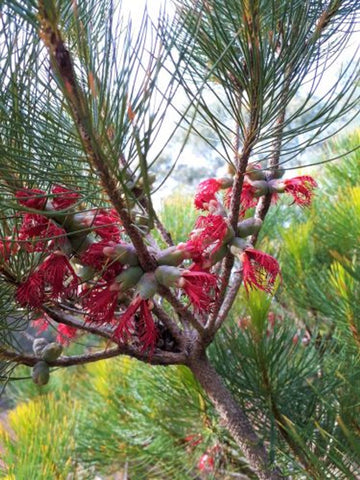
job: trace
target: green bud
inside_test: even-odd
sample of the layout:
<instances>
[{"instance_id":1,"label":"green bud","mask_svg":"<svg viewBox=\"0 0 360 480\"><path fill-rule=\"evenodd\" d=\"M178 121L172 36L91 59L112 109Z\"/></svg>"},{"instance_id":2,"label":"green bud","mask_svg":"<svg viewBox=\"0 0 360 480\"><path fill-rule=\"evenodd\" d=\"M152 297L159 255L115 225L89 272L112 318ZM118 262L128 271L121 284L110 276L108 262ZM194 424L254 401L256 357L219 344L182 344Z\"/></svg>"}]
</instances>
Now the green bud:
<instances>
[{"instance_id":1,"label":"green bud","mask_svg":"<svg viewBox=\"0 0 360 480\"><path fill-rule=\"evenodd\" d=\"M159 266L155 271L155 277L158 282L162 285L169 287L174 286L177 282L181 276L181 271L177 268L174 266L165 265L163 266Z\"/></svg>"},{"instance_id":2,"label":"green bud","mask_svg":"<svg viewBox=\"0 0 360 480\"><path fill-rule=\"evenodd\" d=\"M229 176L225 176L217 179L221 185L222 190L223 189L226 189L232 187L233 183L233 178Z\"/></svg>"},{"instance_id":3,"label":"green bud","mask_svg":"<svg viewBox=\"0 0 360 480\"><path fill-rule=\"evenodd\" d=\"M213 265L214 265L219 262L226 256L229 251L228 246L226 245L222 245L215 253L210 256L211 267Z\"/></svg>"},{"instance_id":4,"label":"green bud","mask_svg":"<svg viewBox=\"0 0 360 480\"><path fill-rule=\"evenodd\" d=\"M181 264L184 260L190 258L190 253L185 249L178 248L178 246L173 246L160 252L160 253L156 260L159 265L164 265L177 266Z\"/></svg>"},{"instance_id":5,"label":"green bud","mask_svg":"<svg viewBox=\"0 0 360 480\"><path fill-rule=\"evenodd\" d=\"M48 383L50 376L50 372L48 364L44 361L38 361L34 366L32 370L32 378L35 384L39 385L40 386L45 385Z\"/></svg>"},{"instance_id":6,"label":"green bud","mask_svg":"<svg viewBox=\"0 0 360 480\"><path fill-rule=\"evenodd\" d=\"M154 272L151 272L143 274L137 285L136 291L137 291L141 298L145 300L150 298L154 296L156 292L158 287L158 283L155 277L155 276Z\"/></svg>"},{"instance_id":7,"label":"green bud","mask_svg":"<svg viewBox=\"0 0 360 480\"><path fill-rule=\"evenodd\" d=\"M243 238L258 232L260 229L262 225L262 221L260 218L256 218L252 217L254 218L249 218L237 224L237 236Z\"/></svg>"},{"instance_id":8,"label":"green bud","mask_svg":"<svg viewBox=\"0 0 360 480\"><path fill-rule=\"evenodd\" d=\"M116 281L119 283L120 289L123 292L135 286L143 275L144 273L142 269L140 267L136 266L130 267L132 266L130 266L116 277Z\"/></svg>"},{"instance_id":9,"label":"green bud","mask_svg":"<svg viewBox=\"0 0 360 480\"><path fill-rule=\"evenodd\" d=\"M63 350L63 347L59 344L55 342L52 342L45 347L42 352L42 358L44 361L51 362L57 359L61 354Z\"/></svg>"},{"instance_id":10,"label":"green bud","mask_svg":"<svg viewBox=\"0 0 360 480\"><path fill-rule=\"evenodd\" d=\"M269 191L268 182L264 180L257 180L255 181L251 181L251 185L254 187L255 191L255 196L258 197L259 197L268 193L269 193Z\"/></svg>"},{"instance_id":11,"label":"green bud","mask_svg":"<svg viewBox=\"0 0 360 480\"><path fill-rule=\"evenodd\" d=\"M230 250L233 255L238 255L242 253L248 246L247 242L241 238L237 237L235 237L231 242L230 246Z\"/></svg>"},{"instance_id":12,"label":"green bud","mask_svg":"<svg viewBox=\"0 0 360 480\"><path fill-rule=\"evenodd\" d=\"M40 337L42 338L36 338L33 342L32 348L35 355L35 356L40 357L41 357L44 349L45 349L49 342L44 338Z\"/></svg>"},{"instance_id":13,"label":"green bud","mask_svg":"<svg viewBox=\"0 0 360 480\"><path fill-rule=\"evenodd\" d=\"M135 250L133 246L129 244L118 244L114 246L104 247L103 251L104 255L114 260L116 260L125 265L137 266L139 263L137 255Z\"/></svg>"},{"instance_id":14,"label":"green bud","mask_svg":"<svg viewBox=\"0 0 360 480\"><path fill-rule=\"evenodd\" d=\"M80 277L83 282L86 282L94 278L96 271L93 267L87 266L82 266L77 273L78 277Z\"/></svg>"},{"instance_id":15,"label":"green bud","mask_svg":"<svg viewBox=\"0 0 360 480\"><path fill-rule=\"evenodd\" d=\"M233 229L229 224L227 230L227 231L223 239L223 245L225 245L229 243L235 236L235 233Z\"/></svg>"},{"instance_id":16,"label":"green bud","mask_svg":"<svg viewBox=\"0 0 360 480\"><path fill-rule=\"evenodd\" d=\"M269 186L270 192L275 193L283 193L285 190L285 184L283 181L274 179L269 182Z\"/></svg>"}]
</instances>

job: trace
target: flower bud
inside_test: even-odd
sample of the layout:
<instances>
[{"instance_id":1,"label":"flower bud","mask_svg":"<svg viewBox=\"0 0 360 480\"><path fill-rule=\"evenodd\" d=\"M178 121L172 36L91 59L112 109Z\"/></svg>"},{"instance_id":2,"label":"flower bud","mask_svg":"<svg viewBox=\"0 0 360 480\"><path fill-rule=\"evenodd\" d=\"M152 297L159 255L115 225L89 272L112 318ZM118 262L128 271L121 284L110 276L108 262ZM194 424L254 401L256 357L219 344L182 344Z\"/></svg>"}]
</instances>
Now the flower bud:
<instances>
[{"instance_id":1,"label":"flower bud","mask_svg":"<svg viewBox=\"0 0 360 480\"><path fill-rule=\"evenodd\" d=\"M258 180L254 181L251 181L251 185L255 190L255 197L259 197L265 195L270 192L269 191L268 182L264 180Z\"/></svg>"},{"instance_id":2,"label":"flower bud","mask_svg":"<svg viewBox=\"0 0 360 480\"><path fill-rule=\"evenodd\" d=\"M262 225L262 220L259 218L252 217L245 220L237 224L237 236L243 238L258 232L260 229Z\"/></svg>"},{"instance_id":3,"label":"flower bud","mask_svg":"<svg viewBox=\"0 0 360 480\"><path fill-rule=\"evenodd\" d=\"M191 258L191 253L185 249L185 244L179 244L179 245L168 248L160 252L160 253L156 260L159 265L164 265L177 266L181 264L183 260Z\"/></svg>"},{"instance_id":4,"label":"flower bud","mask_svg":"<svg viewBox=\"0 0 360 480\"><path fill-rule=\"evenodd\" d=\"M225 176L217 179L220 185L221 190L222 189L226 189L232 187L233 183L233 178L229 176Z\"/></svg>"},{"instance_id":5,"label":"flower bud","mask_svg":"<svg viewBox=\"0 0 360 480\"><path fill-rule=\"evenodd\" d=\"M137 266L139 263L137 255L135 250L133 246L128 244L119 244L112 246L104 247L103 251L104 255L114 260L116 260L125 265Z\"/></svg>"},{"instance_id":6,"label":"flower bud","mask_svg":"<svg viewBox=\"0 0 360 480\"><path fill-rule=\"evenodd\" d=\"M226 244L224 245L223 245L210 256L209 260L210 264L209 266L215 265L215 264L219 262L226 256L229 251L229 250Z\"/></svg>"},{"instance_id":7,"label":"flower bud","mask_svg":"<svg viewBox=\"0 0 360 480\"><path fill-rule=\"evenodd\" d=\"M43 349L41 356L43 360L47 362L51 362L57 359L61 354L63 350L63 348L59 343L53 342L49 344Z\"/></svg>"},{"instance_id":8,"label":"flower bud","mask_svg":"<svg viewBox=\"0 0 360 480\"><path fill-rule=\"evenodd\" d=\"M50 372L48 364L44 361L38 361L34 366L32 372L32 378L35 384L39 385L40 386L45 385L48 383L50 376Z\"/></svg>"},{"instance_id":9,"label":"flower bud","mask_svg":"<svg viewBox=\"0 0 360 480\"><path fill-rule=\"evenodd\" d=\"M274 179L275 180L270 180L268 184L270 192L273 193L281 193L285 192L285 186L286 186L284 182L280 180Z\"/></svg>"},{"instance_id":10,"label":"flower bud","mask_svg":"<svg viewBox=\"0 0 360 480\"><path fill-rule=\"evenodd\" d=\"M42 356L43 351L48 344L49 343L45 338L41 337L42 338L36 338L33 342L32 348L35 355L35 356L40 357Z\"/></svg>"},{"instance_id":11,"label":"flower bud","mask_svg":"<svg viewBox=\"0 0 360 480\"><path fill-rule=\"evenodd\" d=\"M165 266L159 266L155 271L155 276L157 281L162 285L169 287L174 286L180 278L181 276L181 270L173 266L163 265Z\"/></svg>"},{"instance_id":12,"label":"flower bud","mask_svg":"<svg viewBox=\"0 0 360 480\"><path fill-rule=\"evenodd\" d=\"M243 252L248 246L247 242L241 238L237 237L236 237L231 241L230 246L230 250L233 255L237 255L243 253Z\"/></svg>"},{"instance_id":13,"label":"flower bud","mask_svg":"<svg viewBox=\"0 0 360 480\"><path fill-rule=\"evenodd\" d=\"M116 281L119 283L120 289L123 292L135 286L143 275L144 273L142 269L140 267L136 266L130 266L116 277Z\"/></svg>"},{"instance_id":14,"label":"flower bud","mask_svg":"<svg viewBox=\"0 0 360 480\"><path fill-rule=\"evenodd\" d=\"M249 163L245 172L248 178L252 181L265 180L266 178L266 171L261 168L263 167L259 164L254 162L253 163Z\"/></svg>"},{"instance_id":15,"label":"flower bud","mask_svg":"<svg viewBox=\"0 0 360 480\"><path fill-rule=\"evenodd\" d=\"M82 266L79 270L77 274L79 278L80 278L82 282L86 282L94 278L94 277L96 273L96 269L92 267L88 266Z\"/></svg>"},{"instance_id":16,"label":"flower bud","mask_svg":"<svg viewBox=\"0 0 360 480\"><path fill-rule=\"evenodd\" d=\"M137 284L136 290L140 297L144 300L148 299L154 296L156 292L158 287L158 283L153 272L149 272L142 275L142 276Z\"/></svg>"}]
</instances>

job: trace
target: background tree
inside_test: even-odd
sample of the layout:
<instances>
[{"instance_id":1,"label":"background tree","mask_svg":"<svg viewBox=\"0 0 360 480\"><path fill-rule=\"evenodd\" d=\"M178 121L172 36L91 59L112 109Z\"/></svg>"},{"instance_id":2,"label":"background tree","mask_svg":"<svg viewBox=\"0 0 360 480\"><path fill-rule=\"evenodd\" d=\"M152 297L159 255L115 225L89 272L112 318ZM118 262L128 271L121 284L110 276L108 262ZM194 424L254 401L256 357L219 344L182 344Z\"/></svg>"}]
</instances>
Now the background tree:
<instances>
[{"instance_id":1,"label":"background tree","mask_svg":"<svg viewBox=\"0 0 360 480\"><path fill-rule=\"evenodd\" d=\"M115 22L115 12L111 2L89 2L69 5L65 2L7 2L3 7L4 53L1 63L3 77L1 151L3 231L2 252L2 353L4 377L17 363L32 366L34 382L41 384L47 382L50 367L81 364L124 354L158 365L186 364L212 400L225 425L259 478L281 478L285 475L273 464L268 448L258 437L264 433L250 420L208 360L206 351L231 309L243 280L247 294L254 298L253 309L261 323L269 302L265 294L272 294L278 282L279 267L274 257L254 249L258 232L272 201L282 192L291 194L299 205L310 205L316 183L310 176L281 180L282 155L294 155L318 140L329 125L350 110L355 101L351 78L339 93L335 88L326 94L323 108L295 132L289 125L285 110L306 77L318 78L329 55L338 55L352 28L357 8L351 1L274 2L178 2L178 14L170 28L163 15L151 37L146 34L151 27L145 18L134 45L128 28ZM216 133L222 145L221 156L229 163L229 177L201 183L194 202L197 208L206 212L199 217L187 243L175 245L153 209L151 193L151 167L160 153L154 153L154 140L162 127L167 108L177 110L172 98L177 88L184 88L197 115ZM58 344L47 344L38 338L34 343L34 356L18 351L12 332L41 316L41 327L56 327L60 344L86 331L106 340L105 348L64 357ZM273 411L279 430L309 473L314 474L313 458L301 457L304 452ZM222 88L227 100L221 102L230 120L225 123L208 108L207 95L214 95ZM294 136L313 131L307 142L286 148ZM298 119L306 110L317 82L313 80L314 87L305 101L292 115ZM172 73L164 89L157 82L161 70ZM248 209L257 205L254 216L240 222ZM140 56L150 38L152 43L145 57ZM179 123L187 121L192 129L193 121L182 114ZM254 287L267 293L253 294ZM160 233L156 238L150 232L155 229Z\"/></svg>"}]
</instances>

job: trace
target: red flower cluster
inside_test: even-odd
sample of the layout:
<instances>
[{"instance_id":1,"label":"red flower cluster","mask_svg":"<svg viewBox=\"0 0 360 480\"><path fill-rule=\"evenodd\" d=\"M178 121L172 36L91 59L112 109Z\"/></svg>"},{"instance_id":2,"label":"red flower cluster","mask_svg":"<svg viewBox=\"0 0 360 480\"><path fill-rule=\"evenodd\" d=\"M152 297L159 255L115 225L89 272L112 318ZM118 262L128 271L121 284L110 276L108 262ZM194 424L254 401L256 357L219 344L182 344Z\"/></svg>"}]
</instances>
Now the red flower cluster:
<instances>
[{"instance_id":1,"label":"red flower cluster","mask_svg":"<svg viewBox=\"0 0 360 480\"><path fill-rule=\"evenodd\" d=\"M81 214L80 218L80 222L85 226L91 228L99 236L104 240L112 241L116 242L120 242L122 230L120 227L121 225L121 221L116 211L114 210L98 209Z\"/></svg>"},{"instance_id":2,"label":"red flower cluster","mask_svg":"<svg viewBox=\"0 0 360 480\"><path fill-rule=\"evenodd\" d=\"M199 313L209 311L214 300L214 295L217 291L217 279L215 275L202 271L186 270L182 272L181 277L178 283L179 287L183 289L186 294L189 298L195 310Z\"/></svg>"},{"instance_id":3,"label":"red flower cluster","mask_svg":"<svg viewBox=\"0 0 360 480\"><path fill-rule=\"evenodd\" d=\"M287 179L283 181L284 187L284 191L292 195L294 199L294 203L301 206L306 207L310 206L314 194L313 190L317 187L317 182L310 176L299 176L291 179Z\"/></svg>"},{"instance_id":4,"label":"red flower cluster","mask_svg":"<svg viewBox=\"0 0 360 480\"><path fill-rule=\"evenodd\" d=\"M104 280L109 281L113 279L123 271L123 266L120 262L112 260L104 254L104 248L108 247L112 247L117 244L111 240L102 240L92 244L81 254L80 258L81 264L92 267L99 272Z\"/></svg>"},{"instance_id":5,"label":"red flower cluster","mask_svg":"<svg viewBox=\"0 0 360 480\"><path fill-rule=\"evenodd\" d=\"M271 294L277 277L280 273L279 265L275 258L263 252L250 248L246 248L240 257L242 262L242 270L244 286L247 292L252 288L258 288Z\"/></svg>"},{"instance_id":6,"label":"red flower cluster","mask_svg":"<svg viewBox=\"0 0 360 480\"><path fill-rule=\"evenodd\" d=\"M190 235L190 239L186 244L186 248L194 262L200 266L206 268L209 258L213 255L220 249L229 230L229 227L224 217L220 215L214 215L210 214L206 216L201 216L196 220L195 228Z\"/></svg>"},{"instance_id":7,"label":"red flower cluster","mask_svg":"<svg viewBox=\"0 0 360 480\"><path fill-rule=\"evenodd\" d=\"M212 178L209 179L202 182L198 185L197 192L195 196L194 203L196 208L202 210L209 210L210 202L214 202L216 206L217 200L215 195L221 188L221 183L219 180Z\"/></svg>"},{"instance_id":8,"label":"red flower cluster","mask_svg":"<svg viewBox=\"0 0 360 480\"><path fill-rule=\"evenodd\" d=\"M157 337L157 329L151 313L152 303L150 300L141 298L138 294L132 301L129 306L119 319L119 322L114 333L114 338L120 342L126 342L134 333L141 343L143 351L149 351L150 356L151 356L155 348Z\"/></svg>"},{"instance_id":9,"label":"red flower cluster","mask_svg":"<svg viewBox=\"0 0 360 480\"><path fill-rule=\"evenodd\" d=\"M16 299L22 307L38 308L48 300L58 299L65 296L70 296L76 293L79 283L79 279L67 258L62 252L56 251L50 255L38 268L29 275L27 279L18 286L16 293Z\"/></svg>"},{"instance_id":10,"label":"red flower cluster","mask_svg":"<svg viewBox=\"0 0 360 480\"><path fill-rule=\"evenodd\" d=\"M87 320L99 323L110 323L114 319L114 315L117 305L120 286L117 282L113 281L114 282L100 283L92 287L87 288L83 291L82 298L82 304L86 312L88 313Z\"/></svg>"},{"instance_id":11,"label":"red flower cluster","mask_svg":"<svg viewBox=\"0 0 360 480\"><path fill-rule=\"evenodd\" d=\"M44 210L46 206L49 196L45 191L37 189L30 189L24 188L15 192L15 196L21 205L38 210ZM61 210L69 208L77 202L80 198L80 194L75 191L59 185L55 185L51 191L52 198L50 202L55 210Z\"/></svg>"}]
</instances>

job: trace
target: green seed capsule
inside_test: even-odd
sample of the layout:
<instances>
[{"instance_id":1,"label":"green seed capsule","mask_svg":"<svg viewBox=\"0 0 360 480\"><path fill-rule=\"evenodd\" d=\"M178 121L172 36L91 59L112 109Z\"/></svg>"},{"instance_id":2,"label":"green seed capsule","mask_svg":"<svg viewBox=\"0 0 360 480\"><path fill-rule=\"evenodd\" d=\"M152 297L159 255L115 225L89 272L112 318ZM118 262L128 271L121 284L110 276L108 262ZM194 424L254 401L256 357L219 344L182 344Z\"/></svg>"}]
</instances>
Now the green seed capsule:
<instances>
[{"instance_id":1,"label":"green seed capsule","mask_svg":"<svg viewBox=\"0 0 360 480\"><path fill-rule=\"evenodd\" d=\"M45 347L42 352L42 359L48 362L51 362L57 359L61 354L63 350L63 347L59 344L55 342L52 342Z\"/></svg>"},{"instance_id":2,"label":"green seed capsule","mask_svg":"<svg viewBox=\"0 0 360 480\"><path fill-rule=\"evenodd\" d=\"M50 370L48 364L44 361L38 361L33 368L32 373L32 378L35 384L42 386L47 384L49 380L50 376Z\"/></svg>"}]
</instances>

